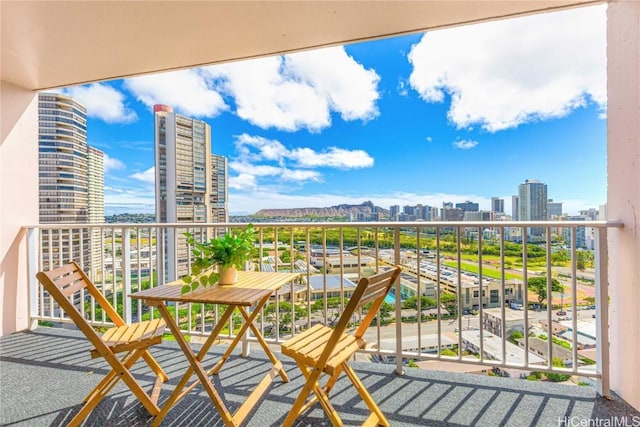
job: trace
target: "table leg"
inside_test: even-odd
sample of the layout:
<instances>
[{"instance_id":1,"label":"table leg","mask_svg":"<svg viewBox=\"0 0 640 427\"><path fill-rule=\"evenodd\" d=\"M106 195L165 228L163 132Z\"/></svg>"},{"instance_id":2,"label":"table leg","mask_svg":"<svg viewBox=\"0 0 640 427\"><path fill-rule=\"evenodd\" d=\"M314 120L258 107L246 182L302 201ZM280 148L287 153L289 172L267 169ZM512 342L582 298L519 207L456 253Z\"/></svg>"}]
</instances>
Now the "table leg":
<instances>
[{"instance_id":1,"label":"table leg","mask_svg":"<svg viewBox=\"0 0 640 427\"><path fill-rule=\"evenodd\" d=\"M242 325L236 336L230 344L219 362L212 368L208 372L208 374L216 374L221 370L222 366L230 356L232 352L243 337L249 327L252 327L252 330L256 331L257 330L253 324L254 320L258 315L263 307L269 299L270 295L267 295L257 303L255 308L250 316L247 315L246 309L241 306L237 306L243 316L244 320L245 320Z\"/></svg>"},{"instance_id":2,"label":"table leg","mask_svg":"<svg viewBox=\"0 0 640 427\"><path fill-rule=\"evenodd\" d=\"M252 322L248 323L249 316L244 307L238 307L241 314L245 320L249 325L254 335L273 365L280 363L280 362L269 348L268 344L264 339L260 332L257 328ZM289 379L282 366L279 370L279 374L284 382L289 382Z\"/></svg>"},{"instance_id":3,"label":"table leg","mask_svg":"<svg viewBox=\"0 0 640 427\"><path fill-rule=\"evenodd\" d=\"M214 333L215 329L222 330L216 327L197 356L193 352L189 344L185 339L171 314L163 303L154 304L158 309L172 333L176 341L181 348L188 361L190 366L178 385L168 400L164 405L161 411L155 418L153 422L153 426L158 426L171 408L178 400L182 390L194 372L216 408L226 426L236 426L232 415L228 410L222 399L209 380L207 373L203 367L200 359L206 354L205 346L210 347L215 338ZM222 317L227 319L233 310L230 306Z\"/></svg>"}]
</instances>

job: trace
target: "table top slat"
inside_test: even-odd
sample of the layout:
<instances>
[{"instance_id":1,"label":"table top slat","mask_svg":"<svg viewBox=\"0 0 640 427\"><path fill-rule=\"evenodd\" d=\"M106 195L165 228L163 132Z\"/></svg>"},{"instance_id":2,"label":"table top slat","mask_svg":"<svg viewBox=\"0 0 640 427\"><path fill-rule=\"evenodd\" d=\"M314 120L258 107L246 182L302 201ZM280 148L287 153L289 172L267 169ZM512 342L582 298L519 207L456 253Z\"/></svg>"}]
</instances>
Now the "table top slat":
<instances>
[{"instance_id":1,"label":"table top slat","mask_svg":"<svg viewBox=\"0 0 640 427\"><path fill-rule=\"evenodd\" d=\"M204 288L200 287L194 291L182 294L181 289L184 283L180 280L156 287L137 292L131 295L131 299L142 299L148 301L170 301L183 302L239 305L246 306L251 306L264 297L299 277L300 273L257 272L253 271L239 271L237 283L233 285L216 285Z\"/></svg>"}]
</instances>

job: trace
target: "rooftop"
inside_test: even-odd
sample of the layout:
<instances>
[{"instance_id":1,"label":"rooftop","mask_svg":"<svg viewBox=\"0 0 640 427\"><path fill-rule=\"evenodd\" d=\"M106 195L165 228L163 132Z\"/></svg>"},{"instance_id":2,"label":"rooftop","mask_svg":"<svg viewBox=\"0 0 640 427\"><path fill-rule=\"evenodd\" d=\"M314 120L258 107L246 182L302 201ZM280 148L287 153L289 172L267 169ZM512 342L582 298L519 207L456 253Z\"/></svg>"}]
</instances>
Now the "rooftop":
<instances>
[{"instance_id":1,"label":"rooftop","mask_svg":"<svg viewBox=\"0 0 640 427\"><path fill-rule=\"evenodd\" d=\"M407 368L401 377L394 373L395 365L352 362L353 366L384 412L393 426L554 425L566 417L583 420L640 416L640 414L620 399L608 400L598 396L592 387L528 381L478 375ZM88 351L90 344L76 331L57 328L39 328L32 332L19 332L0 338L0 424L16 426L63 425L80 409L82 399L106 372L106 363L100 359L91 360ZM231 409L237 408L270 366L265 354L254 349L248 359L231 357L215 382ZM281 357L292 382L285 384L276 379L254 411L248 417L247 426L268 426L281 424L302 385L302 375L289 358ZM88 417L85 425L150 425L152 420L128 390L119 384ZM168 413L164 424L174 426L216 425L220 417L202 389L197 388ZM166 341L150 350L171 377L161 391L160 404L168 397L187 365L176 343ZM335 387L332 400L347 425L361 423L368 414L352 388L345 388L348 382L343 376ZM299 420L300 425L326 425L328 421L320 408L316 406ZM133 370L144 387L151 386L152 376L142 367ZM227 346L219 345L210 350L211 357L219 356Z\"/></svg>"}]
</instances>

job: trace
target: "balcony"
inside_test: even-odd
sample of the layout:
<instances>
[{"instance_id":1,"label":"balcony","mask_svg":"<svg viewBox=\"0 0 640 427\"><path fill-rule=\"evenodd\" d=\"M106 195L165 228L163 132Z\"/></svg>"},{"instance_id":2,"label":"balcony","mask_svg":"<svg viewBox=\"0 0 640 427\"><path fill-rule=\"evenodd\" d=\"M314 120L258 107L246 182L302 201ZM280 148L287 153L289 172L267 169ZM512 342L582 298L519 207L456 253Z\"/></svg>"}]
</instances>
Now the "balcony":
<instances>
[{"instance_id":1,"label":"balcony","mask_svg":"<svg viewBox=\"0 0 640 427\"><path fill-rule=\"evenodd\" d=\"M486 2L470 9L465 2L386 2L381 5L326 2L301 2L295 5L268 2L255 9L252 20L247 20L245 4L230 2L210 2L188 9L177 3L153 8L143 2L96 5L88 2L62 8L55 2L2 2L3 67L2 76L2 129L0 160L0 286L2 294L2 402L14 402L8 397L21 397L20 405L26 407L25 399L34 396L31 386L25 391L23 382L15 386L16 394L6 397L12 390L5 387L5 344L13 332L27 329L29 320L37 320L33 279L37 258L27 259L25 224L38 222L37 117L37 90L210 63L215 63L401 34L405 34L532 13L541 13L600 2L590 0L534 2ZM640 100L637 77L640 9L637 2L608 0L607 25L607 111L608 217L625 223L623 229L608 230L609 261L602 257L598 264L607 267L602 283L610 283L610 362L603 362L610 370L611 386L636 408L640 408L640 359L637 352L629 350L638 347L640 281L640 242L637 219L640 203L638 157L640 148L638 115ZM82 44L76 49L68 49L65 55L51 55L70 40ZM115 23L119 23L118 37L105 38ZM143 16L147 18L123 22L122 16ZM120 52L116 64L106 52ZM209 24L220 16L228 16L214 27ZM38 396L38 403L53 398L48 394ZM226 40L213 47L210 40ZM164 27L178 30L169 32L157 31ZM139 34L154 35L142 39ZM526 383L535 388L539 383ZM185 44L194 47L185 51ZM24 31L36 27L39 31ZM38 240L32 235L31 244Z\"/></svg>"},{"instance_id":2,"label":"balcony","mask_svg":"<svg viewBox=\"0 0 640 427\"><path fill-rule=\"evenodd\" d=\"M393 426L453 425L458 426L538 425L545 426L581 425L589 420L627 420L629 426L640 414L620 400L608 400L598 396L592 387L536 382L413 368L406 368L403 375L396 375L394 366L356 361L353 366L380 406ZM104 362L88 358L89 343L75 331L58 328L39 328L34 331L13 334L0 339L0 368L1 376L2 424L12 426L65 425L80 408L82 399L108 369ZM292 381L286 384L277 378L263 399L249 416L245 425L259 427L280 425L302 386L302 375L290 358L282 357L284 367ZM263 352L253 351L247 359L231 358L216 381L228 405L233 411L271 366ZM85 425L150 425L152 420L127 389L118 385L87 418ZM196 389L167 414L163 425L180 426L221 425L219 416L205 393ZM166 341L151 351L167 372L171 380L163 386L160 403L168 397L187 366L184 356L174 342ZM336 386L332 400L347 425L360 425L368 413L351 388L343 389L347 382L342 378ZM300 425L329 425L321 409L317 406L298 420ZM136 373L144 388L150 389L153 380L141 368ZM210 357L223 354L224 345L212 347Z\"/></svg>"},{"instance_id":3,"label":"balcony","mask_svg":"<svg viewBox=\"0 0 640 427\"><path fill-rule=\"evenodd\" d=\"M394 425L426 425L444 422L458 425L557 424L559 419L587 419L632 416L637 413L616 396L612 401L600 396L610 397L607 346L600 343L608 342L607 308L601 302L607 297L606 236L609 229L621 226L611 221L528 223L500 222L338 223L258 223L258 258L251 264L254 269L303 272L301 282L280 291L259 317L258 325L273 349L292 335L317 322L330 323L348 298L352 281L392 264L403 264L403 277L388 299L387 313L367 333L368 348L353 362ZM125 319L158 315L127 295L147 286L159 286L176 278L176 272L188 267L188 260L178 261L178 255L188 253L181 235L186 231L203 236L242 225L234 224L106 224L102 225L45 225L28 228L31 306L31 324L50 325L2 338L3 388L3 403L31 395L37 405L3 405L2 422L64 422L74 411L86 390L73 384L92 386L87 373L104 367L85 356L89 344L68 325L68 321L35 280L35 271L67 261L56 247L65 247L82 256L86 270ZM295 377L291 384L276 384L250 419L249 425L278 425L294 398L302 377L293 363L285 358L286 369ZM252 379L261 377L248 370L268 367L263 353L254 350L248 359L236 362L219 378L225 394L240 402ZM147 423L147 416L125 390L107 399L92 416L96 424L118 422ZM179 307L178 321L194 343L209 332L217 320L218 310L192 305ZM204 394L193 394L172 412L177 424L209 420L216 415ZM176 345L167 340L156 352L160 363L169 367L171 380L164 391L169 394L186 362ZM541 310L536 306L539 296L522 286L530 277L559 278L565 287L561 292L546 291L548 304ZM593 272L582 273L577 270L576 236L591 236L596 249ZM569 235L568 261L560 268L551 232ZM338 409L357 420L364 412L358 405L351 407L352 393L345 393ZM544 230L537 243L512 244L507 240L526 236L531 226ZM85 313L95 326L109 326L108 322L92 309L92 300L86 299ZM561 375L571 379L561 383L520 379ZM63 400L44 397L54 389L75 390ZM324 417L320 410L308 413L306 422L316 425ZM239 318L231 319L226 337L231 339ZM515 345L513 330L527 331ZM558 310L573 314L570 320L557 314ZM547 323L552 325L553 340L548 339ZM42 390L44 396L36 398L31 390ZM50 385L53 377L55 386L36 386L44 380ZM520 246L520 263L512 251ZM465 261L475 252L476 264ZM222 352L223 345L214 347L213 353ZM412 296L416 307L406 307ZM584 338L585 328L594 336ZM436 307L422 305L434 300ZM165 253L168 262L160 262Z\"/></svg>"}]
</instances>

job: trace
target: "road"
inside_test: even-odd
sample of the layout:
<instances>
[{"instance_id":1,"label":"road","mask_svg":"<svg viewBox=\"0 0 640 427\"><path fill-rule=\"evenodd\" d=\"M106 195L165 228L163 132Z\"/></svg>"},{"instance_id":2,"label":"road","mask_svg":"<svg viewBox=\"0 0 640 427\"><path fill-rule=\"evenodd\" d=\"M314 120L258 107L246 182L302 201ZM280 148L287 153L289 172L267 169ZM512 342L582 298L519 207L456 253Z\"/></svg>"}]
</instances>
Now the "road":
<instances>
[{"instance_id":1,"label":"road","mask_svg":"<svg viewBox=\"0 0 640 427\"><path fill-rule=\"evenodd\" d=\"M462 330L479 329L479 315L464 315L462 318ZM437 320L424 321L420 323L421 335L434 334L438 332ZM443 319L441 323L441 331L455 333L458 328L458 319ZM418 335L418 324L405 322L402 325L402 332L404 337L413 337ZM396 324L380 327L380 339L392 339L396 337ZM534 320L530 322L530 326L539 326L539 320L547 319L547 311L540 311L540 312L529 310L530 317ZM365 334L365 339L369 342L375 342L377 339L377 327L371 326ZM591 319L596 310L577 310L579 320ZM552 320L561 320L554 311L552 314ZM567 316L563 316L562 320L572 316L570 311ZM505 308L506 311L514 311L509 308ZM520 312L524 318L524 311L520 311Z\"/></svg>"}]
</instances>

